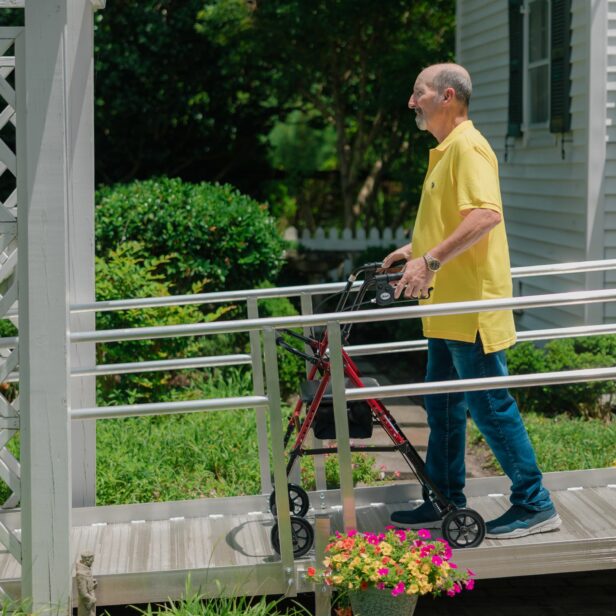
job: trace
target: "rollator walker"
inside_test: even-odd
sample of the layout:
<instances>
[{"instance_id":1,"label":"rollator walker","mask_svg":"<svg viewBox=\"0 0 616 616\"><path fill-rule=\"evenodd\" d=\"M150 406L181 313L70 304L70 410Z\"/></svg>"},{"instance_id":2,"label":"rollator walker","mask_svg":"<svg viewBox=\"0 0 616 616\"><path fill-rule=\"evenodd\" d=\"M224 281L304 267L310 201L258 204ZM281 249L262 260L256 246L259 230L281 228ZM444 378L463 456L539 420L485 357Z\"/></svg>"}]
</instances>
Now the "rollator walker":
<instances>
[{"instance_id":1,"label":"rollator walker","mask_svg":"<svg viewBox=\"0 0 616 616\"><path fill-rule=\"evenodd\" d=\"M459 508L442 493L426 473L425 463L383 403L377 399L372 398L346 404L350 438L355 439L371 438L374 426L381 426L393 443L388 446L351 446L351 451L372 452L398 451L406 461L422 487L424 498L430 501L442 520L442 535L454 548L467 548L479 546L485 537L485 522L477 511L467 508ZM307 379L301 386L300 396L289 419L284 438L284 446L286 451L295 431L295 438L289 451L286 472L288 478L299 457L336 453L338 447L306 448L304 444L311 428L318 439L335 439L331 385L331 369L326 328L317 336L313 331L309 337L286 329L280 332L302 342L311 352L305 352L290 344L280 335L275 339L279 346L309 362L311 366ZM351 273L343 290L325 299L340 295L335 312L355 311L365 304L390 305L394 300L394 288L390 283L400 280L402 273L381 273L382 262L361 265ZM300 486L289 482L288 489L294 556L298 559L310 550L314 541L314 529L305 517L310 507L308 493ZM342 354L346 387L376 387L379 383L374 379L361 377L358 367L343 348ZM280 553L280 543L277 521L271 531L271 542L275 552ZM344 324L341 330L342 344L348 343L352 324ZM363 281L353 301L350 300L355 281L363 275ZM272 492L269 500L270 510L276 516L276 494ZM368 291L377 293L373 300L364 301Z\"/></svg>"}]
</instances>

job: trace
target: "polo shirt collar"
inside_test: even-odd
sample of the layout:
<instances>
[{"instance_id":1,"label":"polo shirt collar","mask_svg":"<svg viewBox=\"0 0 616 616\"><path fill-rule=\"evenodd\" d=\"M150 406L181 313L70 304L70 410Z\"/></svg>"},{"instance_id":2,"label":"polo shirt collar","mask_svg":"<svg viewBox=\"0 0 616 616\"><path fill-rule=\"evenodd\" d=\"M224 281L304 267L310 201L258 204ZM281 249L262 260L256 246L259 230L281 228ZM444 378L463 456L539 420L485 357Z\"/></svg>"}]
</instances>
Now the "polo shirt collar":
<instances>
[{"instance_id":1,"label":"polo shirt collar","mask_svg":"<svg viewBox=\"0 0 616 616\"><path fill-rule=\"evenodd\" d=\"M454 128L444 140L433 149L444 152L449 146L459 135L472 128L473 128L473 124L471 120L464 121Z\"/></svg>"}]
</instances>

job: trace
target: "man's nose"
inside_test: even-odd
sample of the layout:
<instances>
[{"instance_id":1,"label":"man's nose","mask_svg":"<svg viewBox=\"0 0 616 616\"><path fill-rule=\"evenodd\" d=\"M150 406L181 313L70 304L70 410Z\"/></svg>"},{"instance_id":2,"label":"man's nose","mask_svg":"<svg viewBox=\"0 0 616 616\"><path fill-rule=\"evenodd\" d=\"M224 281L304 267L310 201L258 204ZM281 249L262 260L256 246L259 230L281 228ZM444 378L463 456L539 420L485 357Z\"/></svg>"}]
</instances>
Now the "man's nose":
<instances>
[{"instance_id":1,"label":"man's nose","mask_svg":"<svg viewBox=\"0 0 616 616\"><path fill-rule=\"evenodd\" d=\"M408 105L409 109L412 109L416 107L416 103L414 97L414 95L411 95L410 100L409 98Z\"/></svg>"}]
</instances>

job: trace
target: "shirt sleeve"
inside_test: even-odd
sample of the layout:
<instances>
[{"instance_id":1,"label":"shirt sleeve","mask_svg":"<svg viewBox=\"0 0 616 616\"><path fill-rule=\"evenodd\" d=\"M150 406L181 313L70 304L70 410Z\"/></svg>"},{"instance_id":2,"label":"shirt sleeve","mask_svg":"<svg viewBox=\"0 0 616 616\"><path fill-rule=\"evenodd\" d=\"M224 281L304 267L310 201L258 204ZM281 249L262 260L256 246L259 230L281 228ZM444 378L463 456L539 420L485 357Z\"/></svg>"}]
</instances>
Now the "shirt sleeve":
<instances>
[{"instance_id":1,"label":"shirt sleeve","mask_svg":"<svg viewBox=\"0 0 616 616\"><path fill-rule=\"evenodd\" d=\"M502 202L498 174L498 164L495 156L476 147L472 147L460 153L455 176L457 205L460 211L476 208L484 208L502 212Z\"/></svg>"}]
</instances>

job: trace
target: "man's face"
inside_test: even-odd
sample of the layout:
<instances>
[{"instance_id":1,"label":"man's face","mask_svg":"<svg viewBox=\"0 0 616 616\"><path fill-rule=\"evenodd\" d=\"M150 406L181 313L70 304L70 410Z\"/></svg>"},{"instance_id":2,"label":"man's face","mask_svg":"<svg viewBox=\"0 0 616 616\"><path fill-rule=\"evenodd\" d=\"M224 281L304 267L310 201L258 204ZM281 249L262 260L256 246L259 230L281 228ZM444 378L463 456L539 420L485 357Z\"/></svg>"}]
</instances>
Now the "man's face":
<instances>
[{"instance_id":1,"label":"man's face","mask_svg":"<svg viewBox=\"0 0 616 616\"><path fill-rule=\"evenodd\" d=\"M413 91L408 103L408 107L416 112L416 124L421 131L430 130L434 123L438 121L442 98L434 88L430 84L432 82L426 79L427 76L424 71L418 77L414 85Z\"/></svg>"}]
</instances>

